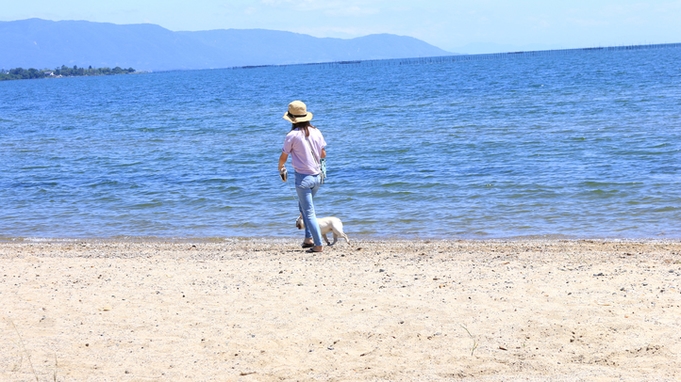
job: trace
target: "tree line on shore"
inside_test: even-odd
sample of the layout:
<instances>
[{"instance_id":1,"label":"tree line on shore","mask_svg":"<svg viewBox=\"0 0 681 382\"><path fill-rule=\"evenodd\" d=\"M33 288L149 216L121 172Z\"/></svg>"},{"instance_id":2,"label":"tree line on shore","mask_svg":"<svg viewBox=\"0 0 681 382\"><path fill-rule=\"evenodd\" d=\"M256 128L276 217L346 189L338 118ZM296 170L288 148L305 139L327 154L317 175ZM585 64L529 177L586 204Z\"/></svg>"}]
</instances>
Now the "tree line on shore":
<instances>
[{"instance_id":1,"label":"tree line on shore","mask_svg":"<svg viewBox=\"0 0 681 382\"><path fill-rule=\"evenodd\" d=\"M91 76L110 75L127 74L137 72L132 67L127 69L120 68L118 66L112 69L107 67L99 68L93 68L90 66L87 68L80 68L75 65L72 67L68 67L63 64L60 68L52 69L43 69L39 70L34 68L24 69L20 67L8 70L0 70L0 81L5 80L31 79L80 76Z\"/></svg>"}]
</instances>

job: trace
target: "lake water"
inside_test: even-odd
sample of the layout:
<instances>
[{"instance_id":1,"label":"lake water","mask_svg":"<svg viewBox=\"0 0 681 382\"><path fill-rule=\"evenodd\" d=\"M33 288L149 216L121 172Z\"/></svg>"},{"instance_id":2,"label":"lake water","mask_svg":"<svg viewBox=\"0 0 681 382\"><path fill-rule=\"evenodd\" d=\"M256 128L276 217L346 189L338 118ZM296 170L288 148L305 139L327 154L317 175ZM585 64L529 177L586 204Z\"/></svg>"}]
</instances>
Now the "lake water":
<instances>
[{"instance_id":1,"label":"lake water","mask_svg":"<svg viewBox=\"0 0 681 382\"><path fill-rule=\"evenodd\" d=\"M352 63L149 73L145 74L0 82L0 239L157 237L164 238L301 237L294 224L298 209L292 182L284 183L278 178L277 163L284 136L291 126L281 118L290 100L304 100L328 143L328 180L316 198L318 216L340 216L351 238L425 238L472 239L530 237L597 238L681 238L681 45L632 49L581 50Z\"/></svg>"}]
</instances>

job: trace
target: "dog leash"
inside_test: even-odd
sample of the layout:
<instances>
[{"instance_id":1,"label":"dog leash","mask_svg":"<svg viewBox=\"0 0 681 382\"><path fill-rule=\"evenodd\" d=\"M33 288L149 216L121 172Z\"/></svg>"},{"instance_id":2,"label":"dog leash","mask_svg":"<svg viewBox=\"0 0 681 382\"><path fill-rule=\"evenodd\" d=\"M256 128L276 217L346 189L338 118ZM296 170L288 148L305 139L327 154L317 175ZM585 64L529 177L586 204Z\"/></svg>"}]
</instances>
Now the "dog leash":
<instances>
[{"instance_id":1,"label":"dog leash","mask_svg":"<svg viewBox=\"0 0 681 382\"><path fill-rule=\"evenodd\" d=\"M296 190L288 184L287 179L288 179L288 175L286 167L283 167L280 171L280 175L281 179L285 182L289 189L293 192L293 198L298 202L299 202Z\"/></svg>"}]
</instances>

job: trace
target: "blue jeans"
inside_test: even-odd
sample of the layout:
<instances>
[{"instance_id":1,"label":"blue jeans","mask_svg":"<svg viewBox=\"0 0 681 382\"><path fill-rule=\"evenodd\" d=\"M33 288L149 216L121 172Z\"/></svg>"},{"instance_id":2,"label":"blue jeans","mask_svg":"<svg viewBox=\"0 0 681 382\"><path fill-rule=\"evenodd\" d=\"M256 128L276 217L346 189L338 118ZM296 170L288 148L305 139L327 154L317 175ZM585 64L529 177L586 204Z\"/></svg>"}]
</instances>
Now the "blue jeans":
<instances>
[{"instance_id":1,"label":"blue jeans","mask_svg":"<svg viewBox=\"0 0 681 382\"><path fill-rule=\"evenodd\" d=\"M321 186L319 175L310 175L295 173L295 183L297 195L298 195L299 207L305 226L305 238L312 238L315 246L322 246L322 239L321 232L318 225L314 205L313 198Z\"/></svg>"}]
</instances>

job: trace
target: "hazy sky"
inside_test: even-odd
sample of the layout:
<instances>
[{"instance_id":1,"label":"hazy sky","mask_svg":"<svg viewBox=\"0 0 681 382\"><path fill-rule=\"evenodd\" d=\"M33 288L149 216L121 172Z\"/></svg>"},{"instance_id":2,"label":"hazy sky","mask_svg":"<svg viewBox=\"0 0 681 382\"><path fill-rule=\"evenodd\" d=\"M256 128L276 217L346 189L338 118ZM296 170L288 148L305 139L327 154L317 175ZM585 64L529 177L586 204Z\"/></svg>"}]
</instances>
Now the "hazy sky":
<instances>
[{"instance_id":1,"label":"hazy sky","mask_svg":"<svg viewBox=\"0 0 681 382\"><path fill-rule=\"evenodd\" d=\"M51 20L82 20L120 24L153 23L174 31L189 31L232 28L241 29L257 28L290 31L320 37L352 38L377 33L389 33L415 37L451 52L474 53L499 51L582 47L681 42L681 0L375 0L171 0L120 0L103 2L90 0L25 0L21 1L4 1L0 9L0 21L20 20L34 17Z\"/></svg>"}]
</instances>

